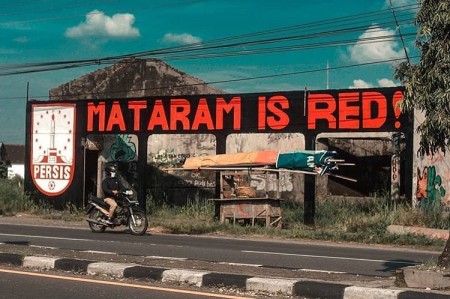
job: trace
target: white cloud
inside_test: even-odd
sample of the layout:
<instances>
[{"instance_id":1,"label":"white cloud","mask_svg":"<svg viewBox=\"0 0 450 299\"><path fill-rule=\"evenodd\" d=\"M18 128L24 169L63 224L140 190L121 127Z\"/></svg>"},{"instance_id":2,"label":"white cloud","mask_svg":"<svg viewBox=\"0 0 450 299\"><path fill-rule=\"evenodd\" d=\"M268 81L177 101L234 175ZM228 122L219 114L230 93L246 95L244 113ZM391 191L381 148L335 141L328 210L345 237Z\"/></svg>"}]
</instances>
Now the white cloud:
<instances>
[{"instance_id":1,"label":"white cloud","mask_svg":"<svg viewBox=\"0 0 450 299\"><path fill-rule=\"evenodd\" d=\"M358 63L364 63L374 61L380 61L405 57L404 56L404 52L402 48L399 48L399 44L395 41L389 40L383 40L383 37L389 38L395 35L395 31L391 30L383 29L375 25L365 31L359 38L355 45L349 47L350 59ZM380 38L379 41L375 39Z\"/></svg>"},{"instance_id":2,"label":"white cloud","mask_svg":"<svg viewBox=\"0 0 450 299\"><path fill-rule=\"evenodd\" d=\"M356 79L354 80L353 81L353 85L348 87L351 89L368 88L374 87L373 86L373 85L360 79Z\"/></svg>"},{"instance_id":3,"label":"white cloud","mask_svg":"<svg viewBox=\"0 0 450 299\"><path fill-rule=\"evenodd\" d=\"M28 42L28 38L25 36L21 36L14 39L14 41L18 43L26 43Z\"/></svg>"},{"instance_id":4,"label":"white cloud","mask_svg":"<svg viewBox=\"0 0 450 299\"><path fill-rule=\"evenodd\" d=\"M168 33L164 35L163 42L167 43L184 44L189 44L198 43L202 41L202 39L200 38L187 33L179 34Z\"/></svg>"},{"instance_id":5,"label":"white cloud","mask_svg":"<svg viewBox=\"0 0 450 299\"><path fill-rule=\"evenodd\" d=\"M65 36L69 38L84 38L93 37L114 38L123 39L140 37L139 29L133 27L135 20L134 14L116 14L111 17L106 15L102 11L94 10L86 15L86 20L75 27L68 28L65 33Z\"/></svg>"},{"instance_id":6,"label":"white cloud","mask_svg":"<svg viewBox=\"0 0 450 299\"><path fill-rule=\"evenodd\" d=\"M367 82L361 79L357 79L353 80L353 85L349 86L350 89L369 88L375 87L372 83ZM382 78L377 80L378 85L377 87L394 87L399 85L397 84L391 80L386 78Z\"/></svg>"},{"instance_id":7,"label":"white cloud","mask_svg":"<svg viewBox=\"0 0 450 299\"><path fill-rule=\"evenodd\" d=\"M382 87L394 87L399 85L397 84L391 80L386 78L381 79L377 80L379 86Z\"/></svg>"}]
</instances>

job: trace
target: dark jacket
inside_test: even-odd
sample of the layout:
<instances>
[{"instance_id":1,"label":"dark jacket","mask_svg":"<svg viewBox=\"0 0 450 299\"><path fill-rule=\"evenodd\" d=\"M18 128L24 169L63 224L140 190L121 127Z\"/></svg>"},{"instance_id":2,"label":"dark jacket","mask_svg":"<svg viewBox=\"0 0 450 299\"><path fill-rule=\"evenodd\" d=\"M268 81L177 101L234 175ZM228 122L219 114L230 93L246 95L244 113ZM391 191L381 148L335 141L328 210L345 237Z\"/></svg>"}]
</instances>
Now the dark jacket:
<instances>
[{"instance_id":1,"label":"dark jacket","mask_svg":"<svg viewBox=\"0 0 450 299\"><path fill-rule=\"evenodd\" d=\"M103 192L105 195L105 197L110 197L114 198L116 196L111 192L114 190L121 191L123 192L127 190L122 184L118 178L116 177L108 177L104 179L102 183L102 188Z\"/></svg>"}]
</instances>

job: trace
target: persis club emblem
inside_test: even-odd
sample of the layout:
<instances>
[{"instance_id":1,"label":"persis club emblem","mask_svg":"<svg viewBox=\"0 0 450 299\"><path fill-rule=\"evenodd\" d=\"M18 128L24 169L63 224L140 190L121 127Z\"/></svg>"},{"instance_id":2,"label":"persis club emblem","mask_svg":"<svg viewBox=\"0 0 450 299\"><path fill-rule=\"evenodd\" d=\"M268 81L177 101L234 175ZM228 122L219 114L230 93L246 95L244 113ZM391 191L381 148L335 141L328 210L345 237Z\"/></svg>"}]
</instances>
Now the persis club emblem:
<instances>
[{"instance_id":1,"label":"persis club emblem","mask_svg":"<svg viewBox=\"0 0 450 299\"><path fill-rule=\"evenodd\" d=\"M75 155L74 154L75 126L75 104L51 104L47 105L32 106L32 118L31 137L32 141L31 158L31 174L34 183L41 192L48 196L56 196L62 194L70 185L74 176Z\"/></svg>"}]
</instances>

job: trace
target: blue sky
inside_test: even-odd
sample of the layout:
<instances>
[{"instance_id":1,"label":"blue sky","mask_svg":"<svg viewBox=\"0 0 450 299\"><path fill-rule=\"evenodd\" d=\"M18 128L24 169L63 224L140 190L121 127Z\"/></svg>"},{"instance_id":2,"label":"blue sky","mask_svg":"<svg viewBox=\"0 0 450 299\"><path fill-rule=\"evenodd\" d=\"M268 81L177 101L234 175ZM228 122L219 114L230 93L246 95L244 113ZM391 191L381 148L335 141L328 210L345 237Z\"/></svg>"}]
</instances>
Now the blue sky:
<instances>
[{"instance_id":1,"label":"blue sky","mask_svg":"<svg viewBox=\"0 0 450 299\"><path fill-rule=\"evenodd\" d=\"M18 71L17 64L41 63L102 58L193 44L200 48L212 43L223 46L220 57L208 58L196 56L189 60L186 52L177 56L147 56L161 59L175 68L208 82L233 81L213 85L230 93L315 89L335 89L392 86L399 84L393 79L394 63L385 61L406 58L397 27L404 36L404 43L409 55L413 61L418 54L413 45L415 29L413 22L416 0L391 0L400 26L395 25L393 15L389 7L389 0L280 0L276 1L246 0L154 0L150 1L136 0L20 0L12 1L0 0L0 128L0 142L23 144L25 132L25 107L28 81L30 98L46 100L50 89L108 64L63 70L11 75L6 73ZM262 76L269 76L264 79L240 80ZM238 51L237 55L228 55L234 51ZM259 42L254 45L242 42ZM24 70L31 69L26 64ZM236 47L229 46L236 43Z\"/></svg>"}]
</instances>

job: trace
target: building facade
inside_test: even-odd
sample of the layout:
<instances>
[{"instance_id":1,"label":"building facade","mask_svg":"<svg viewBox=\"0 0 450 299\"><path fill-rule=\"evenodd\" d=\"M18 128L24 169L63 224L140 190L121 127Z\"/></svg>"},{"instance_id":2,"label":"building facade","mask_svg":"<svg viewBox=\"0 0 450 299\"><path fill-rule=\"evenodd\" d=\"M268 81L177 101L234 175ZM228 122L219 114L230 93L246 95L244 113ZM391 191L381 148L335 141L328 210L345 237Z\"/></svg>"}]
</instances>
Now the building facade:
<instances>
[{"instance_id":1,"label":"building facade","mask_svg":"<svg viewBox=\"0 0 450 299\"><path fill-rule=\"evenodd\" d=\"M148 200L160 198L182 203L191 197L200 196L216 196L218 191L215 174L201 174L183 171L179 173L165 171L180 166L186 157L270 149L283 151L302 150L333 149L351 162L363 161L367 166L362 171L357 162L353 169L347 170L347 174L356 178L357 182L349 183L337 177L333 180L307 175L286 174L281 179L283 199L304 201L306 209L313 215L315 200L331 195L323 186L332 186L341 196L375 196L362 186L358 186L358 177L366 175L368 183L373 183L373 174L388 177L377 184L390 191L392 144L392 134L403 134L405 143L412 142L412 123L407 116L399 114L397 103L403 99L402 88L375 88L356 90L333 90L299 91L228 94L221 93L148 96L139 97L126 94L126 98L106 97L84 98L60 97L55 101L30 101L27 106L26 182L29 190L55 204L62 206L70 202L80 206L85 205L87 193L99 193L99 182L102 178L104 164L112 160L119 164L125 179L137 192L140 201L144 204ZM412 154L404 152L403 157L404 172L402 187L396 190L408 198L408 184L412 175L406 171L412 163ZM374 155L382 156L379 161L373 160ZM359 145L367 149L355 150ZM261 183L256 188L266 188ZM53 97L59 91L52 90ZM66 92L70 91L70 86L66 87Z\"/></svg>"}]
</instances>

